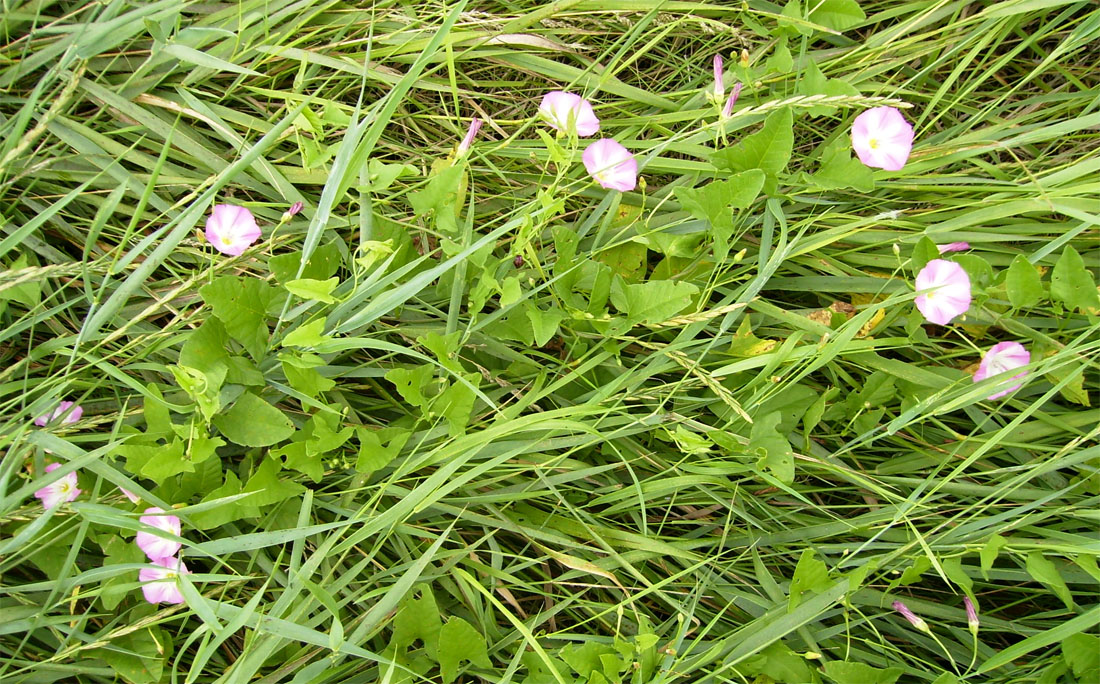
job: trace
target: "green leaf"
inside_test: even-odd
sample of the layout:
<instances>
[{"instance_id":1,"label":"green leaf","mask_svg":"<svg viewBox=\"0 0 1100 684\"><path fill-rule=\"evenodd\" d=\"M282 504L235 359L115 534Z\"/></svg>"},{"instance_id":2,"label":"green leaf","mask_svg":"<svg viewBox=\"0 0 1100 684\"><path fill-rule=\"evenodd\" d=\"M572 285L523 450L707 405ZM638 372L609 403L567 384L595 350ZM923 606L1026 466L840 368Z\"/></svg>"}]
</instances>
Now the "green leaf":
<instances>
[{"instance_id":1,"label":"green leaf","mask_svg":"<svg viewBox=\"0 0 1100 684\"><path fill-rule=\"evenodd\" d=\"M438 229L445 234L453 234L457 232L456 210L459 205L461 189L464 184L463 165L455 165L444 168L430 178L424 189L408 194L409 203L418 217L433 215Z\"/></svg>"},{"instance_id":2,"label":"green leaf","mask_svg":"<svg viewBox=\"0 0 1100 684\"><path fill-rule=\"evenodd\" d=\"M1068 382L1059 389L1061 396L1068 401L1087 407L1091 405L1088 393L1085 387L1085 366L1081 363L1072 363L1052 369L1047 372L1052 382L1059 383L1069 378Z\"/></svg>"},{"instance_id":3,"label":"green leaf","mask_svg":"<svg viewBox=\"0 0 1100 684\"><path fill-rule=\"evenodd\" d=\"M151 684L161 681L165 656L162 652L171 641L159 628L147 628L111 639L109 647L94 649L94 655L104 660L118 675L131 684Z\"/></svg>"},{"instance_id":4,"label":"green leaf","mask_svg":"<svg viewBox=\"0 0 1100 684\"><path fill-rule=\"evenodd\" d=\"M1067 310L1077 309L1081 311L1100 308L1100 301L1093 275L1085 267L1083 259L1073 247L1068 244L1052 271L1051 296L1054 302L1064 304Z\"/></svg>"},{"instance_id":5,"label":"green leaf","mask_svg":"<svg viewBox=\"0 0 1100 684\"><path fill-rule=\"evenodd\" d=\"M400 655L419 639L422 643L426 652L432 659L438 659L438 649L442 624L440 613L432 592L428 585L421 585L421 597L407 599L393 620L394 629L391 644Z\"/></svg>"},{"instance_id":6,"label":"green leaf","mask_svg":"<svg viewBox=\"0 0 1100 684\"><path fill-rule=\"evenodd\" d=\"M282 346L315 347L323 343L332 339L332 337L324 334L324 329L326 325L326 318L320 318L315 320L301 325L290 332L284 337L281 343Z\"/></svg>"},{"instance_id":7,"label":"green leaf","mask_svg":"<svg viewBox=\"0 0 1100 684\"><path fill-rule=\"evenodd\" d=\"M395 368L385 373L385 379L394 385L399 394L409 403L426 410L430 401L423 393L423 389L434 377L435 367L431 365L422 365L411 368Z\"/></svg>"},{"instance_id":8,"label":"green leaf","mask_svg":"<svg viewBox=\"0 0 1100 684\"><path fill-rule=\"evenodd\" d=\"M233 276L221 276L199 290L204 301L211 306L214 314L223 324L227 333L244 347L254 359L260 360L267 348L269 333L267 322L267 310L275 298L274 288L255 278L244 278Z\"/></svg>"},{"instance_id":9,"label":"green leaf","mask_svg":"<svg viewBox=\"0 0 1100 684\"><path fill-rule=\"evenodd\" d=\"M380 430L372 430L365 428L356 428L356 435L360 443L360 447L356 464L356 471L363 473L373 472L387 466L400 452L412 434L408 431L400 428L384 428Z\"/></svg>"},{"instance_id":10,"label":"green leaf","mask_svg":"<svg viewBox=\"0 0 1100 684\"><path fill-rule=\"evenodd\" d=\"M786 437L778 432L777 427L782 419L782 414L778 410L756 419L752 426L748 448L750 453L760 457L759 465L765 467L781 482L785 484L793 483L795 474L794 457L789 443Z\"/></svg>"},{"instance_id":11,"label":"green leaf","mask_svg":"<svg viewBox=\"0 0 1100 684\"><path fill-rule=\"evenodd\" d=\"M759 194L766 180L765 173L759 169L752 169L734 175L725 180L714 181L700 188L677 187L674 191L677 198L681 203L694 217L708 222L714 237L714 252L716 260L723 261L729 253L729 241L734 231L734 209L748 209Z\"/></svg>"},{"instance_id":12,"label":"green leaf","mask_svg":"<svg viewBox=\"0 0 1100 684\"><path fill-rule=\"evenodd\" d=\"M949 672L944 672L931 683L934 684L959 684L958 678L953 674Z\"/></svg>"},{"instance_id":13,"label":"green leaf","mask_svg":"<svg viewBox=\"0 0 1100 684\"><path fill-rule=\"evenodd\" d=\"M1029 553L1026 562L1026 568L1029 575L1037 581L1045 585L1062 600L1068 610L1073 611L1075 607L1072 594L1054 563L1045 557L1041 551L1036 550Z\"/></svg>"},{"instance_id":14,"label":"green leaf","mask_svg":"<svg viewBox=\"0 0 1100 684\"><path fill-rule=\"evenodd\" d=\"M779 41L774 50L772 55L768 58L765 64L766 68L770 71L775 71L781 74L786 74L791 72L794 67L794 61L790 50L788 47L786 39Z\"/></svg>"},{"instance_id":15,"label":"green leaf","mask_svg":"<svg viewBox=\"0 0 1100 684\"><path fill-rule=\"evenodd\" d=\"M911 268L914 276L918 275L921 270L932 260L940 258L938 247L929 237L923 236L914 247L913 253L911 259Z\"/></svg>"},{"instance_id":16,"label":"green leaf","mask_svg":"<svg viewBox=\"0 0 1100 684\"><path fill-rule=\"evenodd\" d=\"M859 24L867 17L855 0L808 0L809 14L807 18L811 22L832 30L840 32Z\"/></svg>"},{"instance_id":17,"label":"green leaf","mask_svg":"<svg viewBox=\"0 0 1100 684\"><path fill-rule=\"evenodd\" d=\"M226 375L228 366L224 364L211 364L210 369L204 372L196 369L180 365L175 365L168 367L177 383L197 405L200 410L203 420L208 423L221 407L220 395L219 391Z\"/></svg>"},{"instance_id":18,"label":"green leaf","mask_svg":"<svg viewBox=\"0 0 1100 684\"><path fill-rule=\"evenodd\" d=\"M191 460L184 455L184 443L177 438L165 447L155 447L155 453L141 468L139 474L155 481L158 485L162 484L172 477L181 473L194 471L194 466Z\"/></svg>"},{"instance_id":19,"label":"green leaf","mask_svg":"<svg viewBox=\"0 0 1100 684\"><path fill-rule=\"evenodd\" d=\"M365 189L374 192L381 192L387 189L395 180L404 175L415 175L417 171L416 167L410 164L387 164L371 158L368 162L368 183Z\"/></svg>"},{"instance_id":20,"label":"green leaf","mask_svg":"<svg viewBox=\"0 0 1100 684\"><path fill-rule=\"evenodd\" d=\"M605 264L615 273L621 276L628 282L638 282L645 276L646 266L647 247L643 244L635 241L628 241L599 251L595 256L595 260Z\"/></svg>"},{"instance_id":21,"label":"green leaf","mask_svg":"<svg viewBox=\"0 0 1100 684\"><path fill-rule=\"evenodd\" d=\"M1100 638L1082 633L1077 633L1068 637L1061 642L1062 655L1076 677L1078 682L1095 682L1100 681Z\"/></svg>"},{"instance_id":22,"label":"green leaf","mask_svg":"<svg viewBox=\"0 0 1100 684\"><path fill-rule=\"evenodd\" d=\"M789 108L782 108L768 116L762 129L758 132L744 138L739 144L716 153L712 159L717 167L734 171L745 171L751 169L760 169L772 177L784 170L792 155L794 138L793 133L793 114Z\"/></svg>"},{"instance_id":23,"label":"green leaf","mask_svg":"<svg viewBox=\"0 0 1100 684\"><path fill-rule=\"evenodd\" d=\"M821 95L826 96L859 96L859 90L843 79L827 79L813 60L807 62L806 68L799 82L797 92L802 95L811 96ZM837 107L833 105L819 105L808 108L808 113L812 116L830 115L836 112ZM846 149L850 149L847 136L835 140L833 145L842 145ZM871 170L863 167L869 176ZM858 160L856 164L863 166Z\"/></svg>"},{"instance_id":24,"label":"green leaf","mask_svg":"<svg viewBox=\"0 0 1100 684\"><path fill-rule=\"evenodd\" d=\"M814 679L809 666L804 658L792 650L782 642L775 642L764 649L761 653L766 659L760 668L759 674L765 675L776 682L812 682Z\"/></svg>"},{"instance_id":25,"label":"green leaf","mask_svg":"<svg viewBox=\"0 0 1100 684\"><path fill-rule=\"evenodd\" d=\"M531 321L535 344L540 347L545 346L558 332L560 322L566 318L566 314L558 308L552 308L546 311L539 309L532 301L525 302L524 310L527 317Z\"/></svg>"},{"instance_id":26,"label":"green leaf","mask_svg":"<svg viewBox=\"0 0 1100 684\"><path fill-rule=\"evenodd\" d=\"M871 192L874 188L874 179L872 171L852 156L850 147L846 139L840 139L824 148L821 154L819 170L807 179L823 189L834 189L853 188L861 192Z\"/></svg>"},{"instance_id":27,"label":"green leaf","mask_svg":"<svg viewBox=\"0 0 1100 684\"><path fill-rule=\"evenodd\" d=\"M289 384L295 389L312 398L318 398L321 394L330 390L336 385L335 380L325 377L312 367L302 367L282 357L282 368Z\"/></svg>"},{"instance_id":28,"label":"green leaf","mask_svg":"<svg viewBox=\"0 0 1100 684\"><path fill-rule=\"evenodd\" d=\"M325 303L332 303L337 301L331 294L340 281L334 277L326 280L319 280L307 278L292 280L286 283L284 287L293 294L305 300L318 301Z\"/></svg>"},{"instance_id":29,"label":"green leaf","mask_svg":"<svg viewBox=\"0 0 1100 684\"><path fill-rule=\"evenodd\" d=\"M464 660L486 669L491 668L492 664L488 657L486 643L484 637L462 618L452 617L444 624L439 633L438 646L438 660L443 683L448 684L456 678L459 664Z\"/></svg>"},{"instance_id":30,"label":"green leaf","mask_svg":"<svg viewBox=\"0 0 1100 684\"><path fill-rule=\"evenodd\" d=\"M465 384L456 380L432 401L430 411L431 415L441 415L447 420L450 436L457 436L464 433L474 406L476 395L472 388ZM481 374L471 373L462 375L467 381L476 386Z\"/></svg>"},{"instance_id":31,"label":"green leaf","mask_svg":"<svg viewBox=\"0 0 1100 684\"><path fill-rule=\"evenodd\" d=\"M331 242L320 245L314 250L306 264L300 277L315 280L324 280L330 278L338 269L342 261L340 250L336 243ZM301 263L302 251L271 257L268 261L268 267L275 276L279 283L285 284L298 277L298 270Z\"/></svg>"},{"instance_id":32,"label":"green leaf","mask_svg":"<svg viewBox=\"0 0 1100 684\"><path fill-rule=\"evenodd\" d=\"M162 52L182 61L206 68L222 71L253 76L263 76L258 72L232 63L210 54L182 44L171 43L162 47Z\"/></svg>"},{"instance_id":33,"label":"green leaf","mask_svg":"<svg viewBox=\"0 0 1100 684\"><path fill-rule=\"evenodd\" d=\"M788 612L793 611L801 602L803 592L808 591L819 592L829 588L832 584L826 564L815 557L815 552L811 549L805 549L802 553L796 566L790 585L790 592L788 602Z\"/></svg>"},{"instance_id":34,"label":"green leaf","mask_svg":"<svg viewBox=\"0 0 1100 684\"><path fill-rule=\"evenodd\" d=\"M969 595L972 595L973 579L966 572L963 568L961 557L956 556L940 560L940 564L947 578Z\"/></svg>"},{"instance_id":35,"label":"green leaf","mask_svg":"<svg viewBox=\"0 0 1100 684\"><path fill-rule=\"evenodd\" d=\"M19 285L6 287L0 291L0 301L15 301L23 304L29 308L35 308L41 299L42 282L37 279L31 279ZM28 257L24 254L19 256L6 269L12 271L23 269L29 266Z\"/></svg>"},{"instance_id":36,"label":"green leaf","mask_svg":"<svg viewBox=\"0 0 1100 684\"><path fill-rule=\"evenodd\" d=\"M979 552L980 558L980 566L984 577L987 581L989 578L988 572L999 554L1000 549L1008 543L1006 539L1000 535L994 534L987 542Z\"/></svg>"},{"instance_id":37,"label":"green leaf","mask_svg":"<svg viewBox=\"0 0 1100 684\"><path fill-rule=\"evenodd\" d=\"M884 669L876 668L861 662L829 661L824 664L825 675L838 684L894 684L904 671L902 668L894 667Z\"/></svg>"},{"instance_id":38,"label":"green leaf","mask_svg":"<svg viewBox=\"0 0 1100 684\"><path fill-rule=\"evenodd\" d=\"M1005 283L1008 298L1013 307L1022 308L1035 306L1041 301L1044 291L1038 271L1023 255L1016 255L1007 271Z\"/></svg>"},{"instance_id":39,"label":"green leaf","mask_svg":"<svg viewBox=\"0 0 1100 684\"><path fill-rule=\"evenodd\" d=\"M222 367L227 368L229 355L227 348L229 344L229 337L222 323L215 317L208 317L197 329L187 334L186 340L181 349L179 360L180 365L198 370L207 375L218 372Z\"/></svg>"},{"instance_id":40,"label":"green leaf","mask_svg":"<svg viewBox=\"0 0 1100 684\"><path fill-rule=\"evenodd\" d=\"M145 562L145 555L136 545L117 536L111 536L105 543L101 542L105 557L102 564L105 568L114 565ZM127 585L133 582L132 572L115 576L103 581L99 597L99 602L106 611L113 611L121 603L130 589Z\"/></svg>"},{"instance_id":41,"label":"green leaf","mask_svg":"<svg viewBox=\"0 0 1100 684\"><path fill-rule=\"evenodd\" d=\"M294 431L294 425L279 409L250 392L244 392L229 410L215 417L214 424L230 441L243 446L258 447L273 445L291 436Z\"/></svg>"},{"instance_id":42,"label":"green leaf","mask_svg":"<svg viewBox=\"0 0 1100 684\"><path fill-rule=\"evenodd\" d=\"M304 486L296 482L286 481L279 478L280 465L277 460L265 457L259 467L255 470L241 492L254 494L246 500L251 507L263 506L273 504L299 494L305 490Z\"/></svg>"},{"instance_id":43,"label":"green leaf","mask_svg":"<svg viewBox=\"0 0 1100 684\"><path fill-rule=\"evenodd\" d=\"M664 322L678 314L691 304L692 297L698 292L698 287L690 283L665 280L650 281L643 283L627 283L617 275L612 282L611 293L611 300L615 307L626 316L628 324L648 323L652 324Z\"/></svg>"},{"instance_id":44,"label":"green leaf","mask_svg":"<svg viewBox=\"0 0 1100 684\"><path fill-rule=\"evenodd\" d=\"M227 502L209 509L191 513L191 520L199 530L213 529L227 523L243 518L256 516L260 513L259 508L251 503L252 497L248 497L242 500ZM240 494L242 490L241 482L235 473L231 471L225 471L225 483L217 488L212 490L202 498L201 503L207 503Z\"/></svg>"}]
</instances>

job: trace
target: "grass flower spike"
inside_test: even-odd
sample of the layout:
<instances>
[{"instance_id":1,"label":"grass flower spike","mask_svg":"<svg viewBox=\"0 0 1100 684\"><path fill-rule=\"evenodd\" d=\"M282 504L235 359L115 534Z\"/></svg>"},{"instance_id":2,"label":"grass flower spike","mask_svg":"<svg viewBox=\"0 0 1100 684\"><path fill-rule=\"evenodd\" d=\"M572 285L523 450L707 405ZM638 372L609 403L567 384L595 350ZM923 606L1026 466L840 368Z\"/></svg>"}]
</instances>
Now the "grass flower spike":
<instances>
[{"instance_id":1,"label":"grass flower spike","mask_svg":"<svg viewBox=\"0 0 1100 684\"><path fill-rule=\"evenodd\" d=\"M154 563L159 559L166 559L176 554L182 546L181 542L165 539L150 532L139 531L135 539L138 546ZM164 513L163 509L156 507L150 507L145 510L146 515L139 518L140 522L178 537L181 532L181 525L178 517L171 515L157 515Z\"/></svg>"},{"instance_id":2,"label":"grass flower spike","mask_svg":"<svg viewBox=\"0 0 1100 684\"><path fill-rule=\"evenodd\" d=\"M602 188L627 192L634 189L637 181L637 163L632 154L624 147L613 139L603 138L589 145L583 153L582 158L585 167Z\"/></svg>"},{"instance_id":3,"label":"grass flower spike","mask_svg":"<svg viewBox=\"0 0 1100 684\"><path fill-rule=\"evenodd\" d=\"M868 109L856 117L851 132L852 144L860 161L867 166L893 171L902 170L911 152L914 135L912 127L897 108L887 106Z\"/></svg>"},{"instance_id":4,"label":"grass flower spike","mask_svg":"<svg viewBox=\"0 0 1100 684\"><path fill-rule=\"evenodd\" d=\"M580 137L590 137L599 131L600 125L591 105L588 101L575 94L561 91L552 91L544 96L539 108L539 113L549 126L562 133L573 131Z\"/></svg>"},{"instance_id":5,"label":"grass flower spike","mask_svg":"<svg viewBox=\"0 0 1100 684\"><path fill-rule=\"evenodd\" d=\"M82 491L77 487L78 481L76 472L71 472L52 483L36 491L34 496L42 501L44 509L54 508L62 503L74 501ZM45 472L49 473L61 467L61 463L53 463L45 466Z\"/></svg>"},{"instance_id":6,"label":"grass flower spike","mask_svg":"<svg viewBox=\"0 0 1100 684\"><path fill-rule=\"evenodd\" d=\"M44 427L63 416L62 424L72 424L78 422L82 416L83 410L81 406L77 405L70 401L62 401L52 412L35 418L34 423L40 427Z\"/></svg>"},{"instance_id":7,"label":"grass flower spike","mask_svg":"<svg viewBox=\"0 0 1100 684\"><path fill-rule=\"evenodd\" d=\"M996 344L984 355L980 363L978 371L974 375L974 381L979 382L988 378L998 376L1025 366L1030 362L1030 353L1020 343L1008 341ZM989 400L1001 398L1008 395L1021 387L1022 383L1016 382L1010 386L1000 390L988 396ZM1009 381L1019 380L1026 376L1028 372L1022 371L996 386L1001 388Z\"/></svg>"},{"instance_id":8,"label":"grass flower spike","mask_svg":"<svg viewBox=\"0 0 1100 684\"><path fill-rule=\"evenodd\" d=\"M915 286L919 294L915 300L916 306L929 322L941 325L945 325L968 310L971 302L971 286L969 278L964 269L956 263L940 259L930 260L917 276Z\"/></svg>"},{"instance_id":9,"label":"grass flower spike","mask_svg":"<svg viewBox=\"0 0 1100 684\"><path fill-rule=\"evenodd\" d=\"M242 254L245 250L260 238L261 232L252 214L246 207L224 204L215 206L210 217L206 221L205 236L218 252L235 256Z\"/></svg>"},{"instance_id":10,"label":"grass flower spike","mask_svg":"<svg viewBox=\"0 0 1100 684\"><path fill-rule=\"evenodd\" d=\"M160 603L175 604L184 603L184 599L176 581L177 576L190 573L182 561L174 556L151 560L156 567L142 568L139 572L139 580L144 583L141 588L146 601L155 605Z\"/></svg>"}]
</instances>

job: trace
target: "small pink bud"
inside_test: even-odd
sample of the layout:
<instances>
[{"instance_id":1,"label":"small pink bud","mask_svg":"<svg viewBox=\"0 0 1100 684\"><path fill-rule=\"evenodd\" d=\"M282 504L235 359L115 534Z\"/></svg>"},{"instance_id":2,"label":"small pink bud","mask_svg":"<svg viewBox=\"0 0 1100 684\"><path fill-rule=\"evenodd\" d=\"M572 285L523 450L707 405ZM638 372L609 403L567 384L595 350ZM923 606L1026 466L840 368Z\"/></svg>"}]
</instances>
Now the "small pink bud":
<instances>
[{"instance_id":1,"label":"small pink bud","mask_svg":"<svg viewBox=\"0 0 1100 684\"><path fill-rule=\"evenodd\" d=\"M733 108L738 99L740 93L742 89L742 83L739 82L734 85L730 95L723 108L722 115L723 118L728 118L732 113Z\"/></svg>"},{"instance_id":2,"label":"small pink bud","mask_svg":"<svg viewBox=\"0 0 1100 684\"><path fill-rule=\"evenodd\" d=\"M969 250L971 248L968 242L960 241L937 246L939 253L942 254L950 252L963 251Z\"/></svg>"},{"instance_id":3,"label":"small pink bud","mask_svg":"<svg viewBox=\"0 0 1100 684\"><path fill-rule=\"evenodd\" d=\"M468 151L483 123L478 117L473 117L469 125L468 130L464 138L459 145L456 152L456 158L462 158Z\"/></svg>"},{"instance_id":4,"label":"small pink bud","mask_svg":"<svg viewBox=\"0 0 1100 684\"><path fill-rule=\"evenodd\" d=\"M714 87L714 96L716 101L721 101L724 95L723 72L724 74L723 59L720 54L716 54L713 59Z\"/></svg>"},{"instance_id":5,"label":"small pink bud","mask_svg":"<svg viewBox=\"0 0 1100 684\"><path fill-rule=\"evenodd\" d=\"M282 216L282 221L284 222L288 221L296 215L301 211L303 207L303 203L301 201L297 201L287 210L286 210Z\"/></svg>"},{"instance_id":6,"label":"small pink bud","mask_svg":"<svg viewBox=\"0 0 1100 684\"><path fill-rule=\"evenodd\" d=\"M967 616L968 626L971 631L976 634L980 624L976 607L973 601L968 596L963 598Z\"/></svg>"},{"instance_id":7,"label":"small pink bud","mask_svg":"<svg viewBox=\"0 0 1100 684\"><path fill-rule=\"evenodd\" d=\"M901 601L894 601L891 606L896 610L913 626L919 630L925 632L931 632L925 621L916 615Z\"/></svg>"}]
</instances>

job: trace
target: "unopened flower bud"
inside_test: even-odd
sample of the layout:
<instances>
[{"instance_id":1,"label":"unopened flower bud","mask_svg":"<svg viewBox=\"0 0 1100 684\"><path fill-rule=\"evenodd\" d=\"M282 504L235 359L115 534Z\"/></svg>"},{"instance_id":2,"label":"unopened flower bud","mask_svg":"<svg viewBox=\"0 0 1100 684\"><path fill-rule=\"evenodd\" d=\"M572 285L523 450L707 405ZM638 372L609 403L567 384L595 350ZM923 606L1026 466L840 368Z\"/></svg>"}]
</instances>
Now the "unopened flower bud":
<instances>
[{"instance_id":1,"label":"unopened flower bud","mask_svg":"<svg viewBox=\"0 0 1100 684\"><path fill-rule=\"evenodd\" d=\"M965 606L969 630L976 635L979 629L980 623L975 603L968 597L964 597L963 601Z\"/></svg>"},{"instance_id":2,"label":"unopened flower bud","mask_svg":"<svg viewBox=\"0 0 1100 684\"><path fill-rule=\"evenodd\" d=\"M894 601L891 606L896 610L915 628L923 632L930 633L930 630L927 624L923 619L916 615L901 601Z\"/></svg>"},{"instance_id":3,"label":"unopened flower bud","mask_svg":"<svg viewBox=\"0 0 1100 684\"><path fill-rule=\"evenodd\" d=\"M287 222L301 211L303 207L303 203L299 201L291 205L291 207L287 210L286 210L282 216L282 221Z\"/></svg>"}]
</instances>

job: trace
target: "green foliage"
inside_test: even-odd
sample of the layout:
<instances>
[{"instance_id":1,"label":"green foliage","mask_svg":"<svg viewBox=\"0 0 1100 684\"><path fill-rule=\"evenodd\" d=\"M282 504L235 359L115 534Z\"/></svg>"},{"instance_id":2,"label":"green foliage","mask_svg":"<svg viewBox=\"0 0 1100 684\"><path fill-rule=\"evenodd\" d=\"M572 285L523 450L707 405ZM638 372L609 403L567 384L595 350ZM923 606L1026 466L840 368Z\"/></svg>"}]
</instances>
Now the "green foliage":
<instances>
[{"instance_id":1,"label":"green foliage","mask_svg":"<svg viewBox=\"0 0 1100 684\"><path fill-rule=\"evenodd\" d=\"M7 3L0 33L0 484L0 681L517 682L524 684L670 684L678 681L1063 683L1097 680L1095 498L1100 491L1097 409L1096 177L1100 119L1095 109L1098 10L1090 2L910 3L798 0L727 7L728 3L370 3L369 12L292 0L203 3ZM133 538L142 509L172 506L187 538L183 605L148 605L137 580L147 560ZM950 241L969 241L969 251L945 255L970 273L975 297L966 317L947 327L928 324L913 303L913 277ZM896 106L916 130L914 150L902 173L878 174L853 155L850 125L862 110ZM1019 340L1033 355L1025 388L999 401L978 397L970 376L989 346ZM580 158L598 137L622 140L642 167L636 191L610 194L592 182ZM591 100L602 126L592 138L558 136L534 115L542 94L571 91ZM214 204L247 206L263 237L238 258L213 250L202 230ZM46 511L37 497L54 462L77 472L78 497ZM724 90L744 86L730 116L721 116L708 60L725 57ZM935 639L911 629L888 605L898 593L927 621ZM33 424L62 399L83 406L79 423ZM453 154L471 116L486 122L464 157ZM962 595L980 603L982 628L968 632Z\"/></svg>"},{"instance_id":2,"label":"green foliage","mask_svg":"<svg viewBox=\"0 0 1100 684\"><path fill-rule=\"evenodd\" d=\"M244 392L229 409L214 419L214 425L233 443L250 447L269 446L285 440L296 430L290 420L278 409L251 392Z\"/></svg>"}]
</instances>

